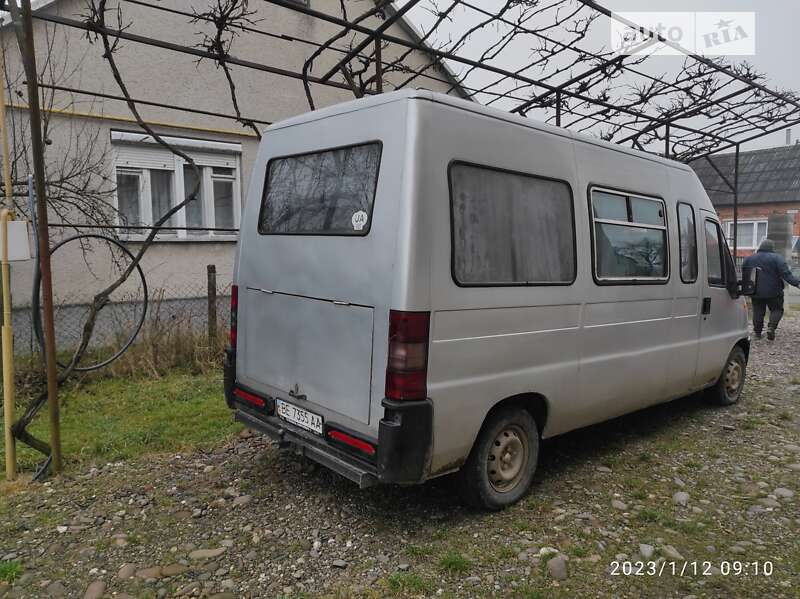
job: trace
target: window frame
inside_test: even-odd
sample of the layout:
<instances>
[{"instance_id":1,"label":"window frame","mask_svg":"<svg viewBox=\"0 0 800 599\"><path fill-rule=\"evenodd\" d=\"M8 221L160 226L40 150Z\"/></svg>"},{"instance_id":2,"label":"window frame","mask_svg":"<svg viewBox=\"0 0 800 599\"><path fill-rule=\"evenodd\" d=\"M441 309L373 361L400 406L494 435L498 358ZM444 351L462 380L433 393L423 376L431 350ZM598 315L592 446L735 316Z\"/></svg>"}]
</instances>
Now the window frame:
<instances>
[{"instance_id":1,"label":"window frame","mask_svg":"<svg viewBox=\"0 0 800 599\"><path fill-rule=\"evenodd\" d=\"M447 166L450 237L450 267L451 279L458 288L496 288L519 287L568 287L573 285L577 279L578 273L577 225L576 221L574 193L570 182L563 179L508 169L491 165L481 164L459 159L451 159ZM568 191L570 202L570 214L572 227L573 269L573 278L569 281L547 282L471 283L460 282L456 275L455 264L455 219L452 170L456 166L465 166L518 176L565 184Z\"/></svg>"},{"instance_id":2,"label":"window frame","mask_svg":"<svg viewBox=\"0 0 800 599\"><path fill-rule=\"evenodd\" d=\"M699 279L699 246L697 232L697 219L694 207L691 203L683 201L679 201L676 205L679 259L678 264L679 275L682 283L687 284L695 284ZM691 280L684 280L682 266L683 252L681 241L681 233L680 210L681 206L688 206L691 212L692 216L693 231L695 243L695 278Z\"/></svg>"},{"instance_id":3,"label":"window frame","mask_svg":"<svg viewBox=\"0 0 800 599\"><path fill-rule=\"evenodd\" d=\"M114 166L114 180L115 186L113 199L116 213L115 218L116 223L120 226L121 235L137 235L137 233L128 233L129 230L134 231L138 229L127 229L122 219L119 200L118 191L120 187L118 181L119 175L135 176L138 181L138 220L132 227L141 226L142 215L145 209L143 206L146 200L150 202L150 193L149 170L129 166L123 167Z\"/></svg>"},{"instance_id":4,"label":"window frame","mask_svg":"<svg viewBox=\"0 0 800 599\"><path fill-rule=\"evenodd\" d=\"M139 212L140 223L136 226L151 226L154 222L152 211L151 180L150 172L154 170L164 170L171 173L171 209L184 200L184 166L188 166L187 162L177 155L173 155L172 168L157 168L143 164L121 164L115 152L113 160L114 177L115 183L118 173L139 175L140 181ZM170 225L179 229L165 228L156 235L154 241L173 242L235 242L238 237L238 231L223 232L213 231L188 231L179 227L186 227L186 208L172 215ZM201 210L204 226L215 228L215 224L213 182L213 165L204 163L203 158L194 160L201 173ZM225 178L233 183L233 200L232 204L234 229L239 229L241 221L241 154L232 154L233 158L233 175ZM131 229L129 233L120 227L120 237L124 240L132 243L145 241L150 229ZM118 226L123 226L119 213L119 199L115 188L113 196L113 206L117 212L115 219ZM207 153L211 156L228 155L228 153L201 148L196 151ZM152 145L148 141L133 144L145 150Z\"/></svg>"},{"instance_id":5,"label":"window frame","mask_svg":"<svg viewBox=\"0 0 800 599\"><path fill-rule=\"evenodd\" d=\"M333 147L328 147L285 155L271 157L265 167L258 217L256 221L256 228L259 235L268 236L286 236L351 238L366 238L370 234L378 202L378 192L384 156L384 146L381 139L372 139ZM353 234L344 235L340 233L322 232L309 233L305 232L263 232L261 225L263 213L266 206L266 197L268 190L270 167L274 161L300 157L364 146L372 145L377 144L379 148L378 166L375 179L375 187L373 191L373 199L368 222L364 230Z\"/></svg>"},{"instance_id":6,"label":"window frame","mask_svg":"<svg viewBox=\"0 0 800 599\"><path fill-rule=\"evenodd\" d=\"M755 245L747 246L740 245L737 239L737 250L757 250L760 245L760 242L758 238L758 225L763 223L766 227L765 239L769 237L769 223L768 219L738 219L737 223L739 226L746 225L751 225L753 229L753 238ZM725 220L723 233L727 242L732 243L733 238L734 224L734 220Z\"/></svg>"},{"instance_id":7,"label":"window frame","mask_svg":"<svg viewBox=\"0 0 800 599\"><path fill-rule=\"evenodd\" d=\"M667 285L671 279L671 255L669 221L669 215L666 202L663 197L612 187L596 183L589 183L587 187L587 202L588 208L593 280L597 286L642 285ZM665 247L665 277L602 277L598 276L595 226L597 222L607 224L664 231ZM600 218L595 218L594 214L593 195L594 190L627 197L633 197L653 201L660 202L664 211L664 225L662 226ZM626 200L628 214L631 215L630 203Z\"/></svg>"},{"instance_id":8,"label":"window frame","mask_svg":"<svg viewBox=\"0 0 800 599\"><path fill-rule=\"evenodd\" d=\"M706 281L709 287L726 289L728 282L728 262L724 245L727 246L727 240L725 236L720 223L712 218L708 217L704 217L704 236L705 254L706 260L705 264L706 268ZM708 265L708 245L706 241L707 230L705 225L710 222L717 231L719 246L719 254L721 274L721 278L718 282L716 279L712 282L709 272Z\"/></svg>"}]
</instances>

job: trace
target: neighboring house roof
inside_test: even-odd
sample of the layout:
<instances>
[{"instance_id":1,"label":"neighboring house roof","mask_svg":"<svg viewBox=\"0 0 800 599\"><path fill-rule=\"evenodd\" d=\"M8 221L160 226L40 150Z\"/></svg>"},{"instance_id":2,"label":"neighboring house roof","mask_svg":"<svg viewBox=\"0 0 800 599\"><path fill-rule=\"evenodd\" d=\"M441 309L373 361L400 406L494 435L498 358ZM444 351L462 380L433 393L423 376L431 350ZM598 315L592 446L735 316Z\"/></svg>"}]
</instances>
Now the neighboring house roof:
<instances>
[{"instance_id":1,"label":"neighboring house roof","mask_svg":"<svg viewBox=\"0 0 800 599\"><path fill-rule=\"evenodd\" d=\"M448 82L452 84L453 88L462 98L472 100L471 96L463 87L459 79L446 63L442 61L438 63L440 71ZM428 43L424 41L421 33L415 26L406 16L402 16L396 23L413 42L426 47L430 47ZM31 7L34 12L57 2L59 0L31 0ZM2 11L0 11L0 28L10 23L10 13ZM396 9L393 4L389 4L386 9L387 16L390 17L396 13Z\"/></svg>"},{"instance_id":2,"label":"neighboring house roof","mask_svg":"<svg viewBox=\"0 0 800 599\"><path fill-rule=\"evenodd\" d=\"M740 152L739 167L739 205L796 202L800 202L800 145L796 144L752 151ZM724 180L704 158L690 163L715 206L733 206L733 196ZM712 155L711 159L730 182L734 182L734 167L735 153Z\"/></svg>"}]
</instances>

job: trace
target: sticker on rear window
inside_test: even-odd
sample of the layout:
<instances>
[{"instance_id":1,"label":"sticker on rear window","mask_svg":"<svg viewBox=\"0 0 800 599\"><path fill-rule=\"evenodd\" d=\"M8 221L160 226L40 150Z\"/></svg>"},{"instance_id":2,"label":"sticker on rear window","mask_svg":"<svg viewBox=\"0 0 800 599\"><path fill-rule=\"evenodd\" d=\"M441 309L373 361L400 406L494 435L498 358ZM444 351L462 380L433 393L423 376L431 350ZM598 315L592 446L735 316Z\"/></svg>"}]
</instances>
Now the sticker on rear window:
<instances>
[{"instance_id":1,"label":"sticker on rear window","mask_svg":"<svg viewBox=\"0 0 800 599\"><path fill-rule=\"evenodd\" d=\"M367 224L368 216L366 212L361 209L353 214L351 221L354 231L362 231Z\"/></svg>"}]
</instances>

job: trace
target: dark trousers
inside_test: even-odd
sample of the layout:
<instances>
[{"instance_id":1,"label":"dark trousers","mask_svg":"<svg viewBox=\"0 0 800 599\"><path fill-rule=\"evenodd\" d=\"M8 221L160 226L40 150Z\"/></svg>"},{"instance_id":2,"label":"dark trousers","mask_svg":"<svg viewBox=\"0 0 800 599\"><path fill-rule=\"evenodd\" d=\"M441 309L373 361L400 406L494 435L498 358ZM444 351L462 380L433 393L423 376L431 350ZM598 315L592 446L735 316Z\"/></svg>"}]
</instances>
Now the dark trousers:
<instances>
[{"instance_id":1,"label":"dark trousers","mask_svg":"<svg viewBox=\"0 0 800 599\"><path fill-rule=\"evenodd\" d=\"M756 333L762 332L766 310L769 308L769 318L768 329L774 331L776 330L783 315L783 310L784 298L783 295L771 298L752 298L753 318L753 328Z\"/></svg>"}]
</instances>

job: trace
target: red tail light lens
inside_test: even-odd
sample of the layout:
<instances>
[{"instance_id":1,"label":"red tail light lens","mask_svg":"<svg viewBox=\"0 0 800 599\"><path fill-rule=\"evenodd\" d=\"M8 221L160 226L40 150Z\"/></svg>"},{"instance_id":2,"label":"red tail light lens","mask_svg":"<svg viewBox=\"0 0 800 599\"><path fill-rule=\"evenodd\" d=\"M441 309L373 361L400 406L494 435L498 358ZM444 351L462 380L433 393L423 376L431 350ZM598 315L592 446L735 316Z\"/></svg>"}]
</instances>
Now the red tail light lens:
<instances>
[{"instance_id":1,"label":"red tail light lens","mask_svg":"<svg viewBox=\"0 0 800 599\"><path fill-rule=\"evenodd\" d=\"M388 357L385 394L387 398L395 400L418 400L425 399L427 395L427 368L430 316L430 312L409 312L390 310Z\"/></svg>"},{"instance_id":2,"label":"red tail light lens","mask_svg":"<svg viewBox=\"0 0 800 599\"><path fill-rule=\"evenodd\" d=\"M360 451L370 456L375 455L376 451L374 446L367 442L342 432L337 430L328 430L328 436L334 440L343 443Z\"/></svg>"},{"instance_id":3,"label":"red tail light lens","mask_svg":"<svg viewBox=\"0 0 800 599\"><path fill-rule=\"evenodd\" d=\"M230 347L235 350L237 346L237 332L238 310L238 285L233 285L231 290L230 317Z\"/></svg>"},{"instance_id":4,"label":"red tail light lens","mask_svg":"<svg viewBox=\"0 0 800 599\"><path fill-rule=\"evenodd\" d=\"M255 395L238 388L236 388L233 393L236 397L253 405L260 408L263 408L267 405L264 399Z\"/></svg>"}]
</instances>

